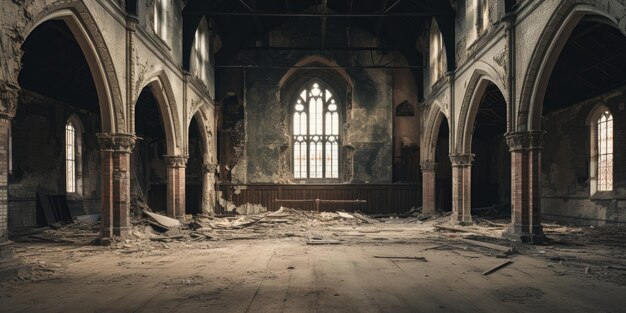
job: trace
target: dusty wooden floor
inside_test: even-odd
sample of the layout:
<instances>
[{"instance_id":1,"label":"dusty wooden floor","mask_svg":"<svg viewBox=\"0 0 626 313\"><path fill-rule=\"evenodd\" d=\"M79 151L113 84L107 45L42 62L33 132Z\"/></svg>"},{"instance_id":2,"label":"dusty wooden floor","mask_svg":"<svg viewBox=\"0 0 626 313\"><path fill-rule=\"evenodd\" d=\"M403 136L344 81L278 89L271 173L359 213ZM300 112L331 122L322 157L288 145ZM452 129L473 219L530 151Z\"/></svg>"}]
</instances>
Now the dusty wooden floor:
<instances>
[{"instance_id":1,"label":"dusty wooden floor","mask_svg":"<svg viewBox=\"0 0 626 313\"><path fill-rule=\"evenodd\" d=\"M583 268L574 268L530 254L512 256L513 264L488 276L481 273L504 260L475 251L459 249L429 249L440 245L441 241L424 240L420 242L394 243L345 243L340 245L308 246L302 238L294 238L168 244L162 249L153 249L147 252L135 249L113 249L94 246L75 246L64 244L20 243L17 248L19 255L40 265L39 277L1 284L0 312L394 312L623 312L626 305L626 286L590 278ZM373 256L424 256L428 261L383 259Z\"/></svg>"}]
</instances>

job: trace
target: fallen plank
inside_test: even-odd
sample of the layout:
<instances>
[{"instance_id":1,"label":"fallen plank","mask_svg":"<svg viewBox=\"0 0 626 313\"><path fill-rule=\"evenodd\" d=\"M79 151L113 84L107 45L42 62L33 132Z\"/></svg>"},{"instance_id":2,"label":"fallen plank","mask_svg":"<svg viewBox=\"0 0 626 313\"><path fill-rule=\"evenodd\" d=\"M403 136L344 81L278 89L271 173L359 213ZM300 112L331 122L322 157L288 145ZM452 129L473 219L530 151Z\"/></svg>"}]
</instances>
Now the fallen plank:
<instances>
[{"instance_id":1,"label":"fallen plank","mask_svg":"<svg viewBox=\"0 0 626 313\"><path fill-rule=\"evenodd\" d=\"M442 226L438 225L434 225L433 227L438 230L445 230L455 232L469 232L466 230L457 228Z\"/></svg>"},{"instance_id":2,"label":"fallen plank","mask_svg":"<svg viewBox=\"0 0 626 313\"><path fill-rule=\"evenodd\" d=\"M610 269L618 270L625 271L626 271L626 267L617 266L611 265L610 265L605 268Z\"/></svg>"},{"instance_id":3,"label":"fallen plank","mask_svg":"<svg viewBox=\"0 0 626 313\"><path fill-rule=\"evenodd\" d=\"M342 212L341 213L340 211L336 213L340 216L339 217L347 219L352 219L356 218L352 215L348 213Z\"/></svg>"},{"instance_id":4,"label":"fallen plank","mask_svg":"<svg viewBox=\"0 0 626 313\"><path fill-rule=\"evenodd\" d=\"M340 244L343 242L336 240L310 240L305 243L308 245L335 245Z\"/></svg>"},{"instance_id":5,"label":"fallen plank","mask_svg":"<svg viewBox=\"0 0 626 313\"><path fill-rule=\"evenodd\" d=\"M158 214L149 212L144 210L143 213L147 215L160 225L167 227L177 227L181 225L179 220Z\"/></svg>"},{"instance_id":6,"label":"fallen plank","mask_svg":"<svg viewBox=\"0 0 626 313\"><path fill-rule=\"evenodd\" d=\"M416 260L426 262L428 262L426 258L424 257L416 257L398 256L372 256L375 258L387 259L404 260Z\"/></svg>"},{"instance_id":7,"label":"fallen plank","mask_svg":"<svg viewBox=\"0 0 626 313\"><path fill-rule=\"evenodd\" d=\"M507 261L492 268L484 272L482 275L486 276L499 270L513 263L513 261L509 260L507 260Z\"/></svg>"},{"instance_id":8,"label":"fallen plank","mask_svg":"<svg viewBox=\"0 0 626 313\"><path fill-rule=\"evenodd\" d=\"M500 251L506 253L511 253L514 249L511 247L494 244L480 241L469 239L459 239L462 241L466 243L495 250Z\"/></svg>"}]
</instances>

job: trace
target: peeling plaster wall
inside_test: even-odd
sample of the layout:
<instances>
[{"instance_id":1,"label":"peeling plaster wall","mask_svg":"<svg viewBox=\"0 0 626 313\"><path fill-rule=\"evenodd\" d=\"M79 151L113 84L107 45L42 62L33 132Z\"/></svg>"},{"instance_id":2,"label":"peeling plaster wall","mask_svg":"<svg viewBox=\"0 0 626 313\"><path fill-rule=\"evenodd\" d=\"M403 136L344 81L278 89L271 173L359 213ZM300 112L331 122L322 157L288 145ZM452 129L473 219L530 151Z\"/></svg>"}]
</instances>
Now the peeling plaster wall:
<instances>
[{"instance_id":1,"label":"peeling plaster wall","mask_svg":"<svg viewBox=\"0 0 626 313\"><path fill-rule=\"evenodd\" d=\"M76 169L77 173L81 173L81 182L78 195L68 195L68 204L74 216L99 213L101 205L100 194L100 166L99 147L95 136L100 130L100 115L89 112L26 90L22 89L19 96L18 111L12 122L12 134L13 146L12 153L13 169L9 177L9 194L10 226L15 227L34 225L34 218L36 193L59 194L66 194L65 157L65 126L69 117L74 113L79 118L82 126L82 167Z\"/></svg>"},{"instance_id":2,"label":"peeling plaster wall","mask_svg":"<svg viewBox=\"0 0 626 313\"><path fill-rule=\"evenodd\" d=\"M626 100L626 87L622 89L546 114L543 123L543 127L546 131L544 147L542 154L542 213L546 218L569 222L589 224L626 223L626 165L626 111L624 107ZM612 195L599 197L590 195L590 127L586 124L588 116L598 103L603 103L610 109L614 119L614 191Z\"/></svg>"},{"instance_id":3,"label":"peeling plaster wall","mask_svg":"<svg viewBox=\"0 0 626 313\"><path fill-rule=\"evenodd\" d=\"M278 66L286 69L249 69L244 71L245 139L245 153L232 172L233 181L247 183L277 183L292 182L291 171L282 171L280 162L291 162L290 158L281 157L281 149L289 149L290 139L285 122L289 117L289 103L280 103L280 91L279 82L289 68L312 54L305 51L245 51L239 54L240 63L252 62L256 64ZM342 144L354 147L354 167L351 183L389 183L392 179L392 150L393 74L392 70L370 69L348 69L347 72L353 82L351 107L347 111L345 130ZM319 35L319 20L312 20L297 23L289 22L268 34L263 44L278 46L321 46ZM316 55L342 66L355 67L393 61L394 55L382 55L378 52L335 52L324 51ZM343 33L328 33L325 40L325 46L345 46L348 39L350 46L376 46L377 40L364 31L352 26L348 35ZM330 25L330 23L343 23L339 21L328 21L328 29L344 29L345 25Z\"/></svg>"}]
</instances>

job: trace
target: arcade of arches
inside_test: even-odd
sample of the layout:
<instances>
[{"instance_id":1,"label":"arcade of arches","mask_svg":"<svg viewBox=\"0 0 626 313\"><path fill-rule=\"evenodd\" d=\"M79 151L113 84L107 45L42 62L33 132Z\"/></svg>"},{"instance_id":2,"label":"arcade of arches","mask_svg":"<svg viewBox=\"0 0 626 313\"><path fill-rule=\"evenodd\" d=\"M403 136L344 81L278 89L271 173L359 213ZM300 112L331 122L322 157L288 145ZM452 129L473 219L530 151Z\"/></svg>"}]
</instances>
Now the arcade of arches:
<instances>
[{"instance_id":1,"label":"arcade of arches","mask_svg":"<svg viewBox=\"0 0 626 313\"><path fill-rule=\"evenodd\" d=\"M626 221L626 34L625 6L617 1L453 0L281 1L179 0L1 1L0 23L0 269L15 267L12 239L17 232L48 225L41 201L64 201L71 217L97 216L99 244L108 245L130 237L135 206L140 203L155 212L186 223L194 219L238 215L251 210L278 211L287 198L299 209L312 210L316 199L336 201L322 210L360 211L365 214L395 216L418 210L422 220L446 217L451 227L468 230L476 224L476 217L497 219L503 226L499 237L526 244L546 244L543 221L582 226L623 226ZM354 204L352 200L366 200L366 205Z\"/></svg>"}]
</instances>

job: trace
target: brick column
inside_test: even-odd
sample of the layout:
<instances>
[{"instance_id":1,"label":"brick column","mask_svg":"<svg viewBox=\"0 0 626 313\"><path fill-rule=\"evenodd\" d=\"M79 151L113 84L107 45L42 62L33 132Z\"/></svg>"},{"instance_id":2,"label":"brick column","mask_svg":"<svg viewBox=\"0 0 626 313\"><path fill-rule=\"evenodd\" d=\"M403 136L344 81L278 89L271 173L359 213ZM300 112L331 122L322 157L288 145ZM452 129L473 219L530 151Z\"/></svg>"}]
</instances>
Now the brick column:
<instances>
[{"instance_id":1,"label":"brick column","mask_svg":"<svg viewBox=\"0 0 626 313\"><path fill-rule=\"evenodd\" d=\"M540 217L541 212L540 207L540 190L541 160L541 151L543 143L544 131L529 131L527 132L520 132L510 133L506 135L507 143L511 153L511 183L512 191L511 200L512 220L505 233L507 237L525 242L541 243L546 239L542 229Z\"/></svg>"},{"instance_id":2,"label":"brick column","mask_svg":"<svg viewBox=\"0 0 626 313\"><path fill-rule=\"evenodd\" d=\"M186 156L179 156L172 155L168 156L165 156L167 167L168 184L167 189L167 212L169 216L180 219L184 219L185 213L185 170L188 157Z\"/></svg>"},{"instance_id":3,"label":"brick column","mask_svg":"<svg viewBox=\"0 0 626 313\"><path fill-rule=\"evenodd\" d=\"M422 173L422 214L427 215L431 215L437 213L435 202L436 198L436 171L437 163L431 161L427 161L420 164L421 169Z\"/></svg>"},{"instance_id":4,"label":"brick column","mask_svg":"<svg viewBox=\"0 0 626 313\"><path fill-rule=\"evenodd\" d=\"M102 167L102 209L101 240L104 243L109 242L113 236L118 236L124 238L128 233L130 225L130 156L134 148L136 137L131 134L120 134L102 133L97 135L101 149Z\"/></svg>"},{"instance_id":5,"label":"brick column","mask_svg":"<svg viewBox=\"0 0 626 313\"><path fill-rule=\"evenodd\" d=\"M9 137L12 117L14 117L18 99L19 85L7 82L0 81L0 280L11 279L17 275L19 268L19 262L14 256L13 247L13 243L9 241L8 214L8 187L9 165Z\"/></svg>"},{"instance_id":6,"label":"brick column","mask_svg":"<svg viewBox=\"0 0 626 313\"><path fill-rule=\"evenodd\" d=\"M449 156L452 164L452 181L453 188L452 201L453 207L452 222L462 225L472 225L471 208L471 168L474 158L474 154L457 154Z\"/></svg>"},{"instance_id":7,"label":"brick column","mask_svg":"<svg viewBox=\"0 0 626 313\"><path fill-rule=\"evenodd\" d=\"M202 193L202 207L203 213L211 215L215 213L216 204L215 201L216 197L215 193L216 173L218 164L212 163L206 163L203 164Z\"/></svg>"}]
</instances>

